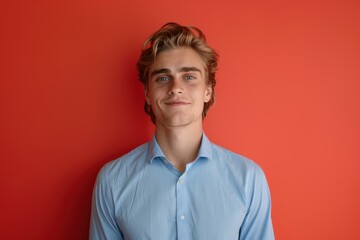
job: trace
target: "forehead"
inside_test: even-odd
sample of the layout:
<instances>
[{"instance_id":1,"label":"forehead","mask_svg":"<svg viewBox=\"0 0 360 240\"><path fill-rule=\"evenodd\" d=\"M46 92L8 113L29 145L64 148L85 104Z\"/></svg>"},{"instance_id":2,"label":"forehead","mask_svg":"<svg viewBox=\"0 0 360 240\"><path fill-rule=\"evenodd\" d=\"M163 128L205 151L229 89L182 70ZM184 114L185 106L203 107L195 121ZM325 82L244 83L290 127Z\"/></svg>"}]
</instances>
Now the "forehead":
<instances>
[{"instance_id":1,"label":"forehead","mask_svg":"<svg viewBox=\"0 0 360 240\"><path fill-rule=\"evenodd\" d=\"M160 69L168 69L175 72L182 68L187 67L195 67L201 70L201 72L204 72L204 63L198 53L192 49L188 47L178 47L180 48L171 49L160 52L157 56L154 62L150 68L150 73L155 70Z\"/></svg>"}]
</instances>

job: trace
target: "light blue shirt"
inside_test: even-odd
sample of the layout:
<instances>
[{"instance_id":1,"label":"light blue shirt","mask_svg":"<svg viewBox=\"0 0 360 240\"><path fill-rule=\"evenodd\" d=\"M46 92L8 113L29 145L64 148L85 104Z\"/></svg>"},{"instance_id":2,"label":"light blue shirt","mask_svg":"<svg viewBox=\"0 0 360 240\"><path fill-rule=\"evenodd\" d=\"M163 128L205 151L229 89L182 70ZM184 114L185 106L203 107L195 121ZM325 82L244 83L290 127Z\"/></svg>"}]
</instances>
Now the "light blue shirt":
<instances>
[{"instance_id":1,"label":"light blue shirt","mask_svg":"<svg viewBox=\"0 0 360 240\"><path fill-rule=\"evenodd\" d=\"M98 174L93 194L92 213L90 227L90 240L109 239L143 240L147 239L160 240L233 240L238 239L245 240L269 240L274 239L271 217L271 205L269 189L264 173L258 165L252 161L211 143L203 133L201 146L196 160L188 164L184 173L179 172L165 157L158 144L155 137L149 142L140 146L122 157L105 165Z\"/></svg>"}]
</instances>

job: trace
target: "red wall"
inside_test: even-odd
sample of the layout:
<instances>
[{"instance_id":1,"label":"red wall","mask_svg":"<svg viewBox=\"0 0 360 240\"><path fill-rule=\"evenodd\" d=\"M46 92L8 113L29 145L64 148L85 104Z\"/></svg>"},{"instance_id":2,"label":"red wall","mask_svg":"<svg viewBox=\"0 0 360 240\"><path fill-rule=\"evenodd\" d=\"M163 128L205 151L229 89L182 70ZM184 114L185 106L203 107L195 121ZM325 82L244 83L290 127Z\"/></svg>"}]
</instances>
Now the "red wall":
<instances>
[{"instance_id":1,"label":"red wall","mask_svg":"<svg viewBox=\"0 0 360 240\"><path fill-rule=\"evenodd\" d=\"M157 0L146 3L140 0L124 1L9 1L0 2L0 81L0 161L0 234L2 239L87 239L92 187L99 168L105 163L123 154L152 137L153 126L142 110L144 98L141 85L137 80L135 65L143 42L147 36L166 22L171 21L200 27L206 34L210 43L220 54L216 104L210 111L205 123L205 131L213 141L253 159L261 165L267 174L273 201L273 221L277 239L296 240L317 240L360 239L360 30L360 1L332 1L223 1L213 4L208 1L173 1Z\"/></svg>"}]
</instances>

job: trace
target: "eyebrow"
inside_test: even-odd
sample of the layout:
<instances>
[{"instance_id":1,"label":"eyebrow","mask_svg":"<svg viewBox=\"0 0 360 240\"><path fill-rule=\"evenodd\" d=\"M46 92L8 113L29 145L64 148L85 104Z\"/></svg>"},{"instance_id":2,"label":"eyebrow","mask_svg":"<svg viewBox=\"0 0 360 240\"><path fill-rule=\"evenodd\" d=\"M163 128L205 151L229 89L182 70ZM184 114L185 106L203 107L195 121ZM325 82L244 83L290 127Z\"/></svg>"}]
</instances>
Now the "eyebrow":
<instances>
[{"instance_id":1,"label":"eyebrow","mask_svg":"<svg viewBox=\"0 0 360 240\"><path fill-rule=\"evenodd\" d=\"M201 74L201 70L195 67L182 67L179 72L189 72L193 71L198 72Z\"/></svg>"},{"instance_id":2,"label":"eyebrow","mask_svg":"<svg viewBox=\"0 0 360 240\"><path fill-rule=\"evenodd\" d=\"M152 71L150 75L152 76L150 77L152 77L159 74L166 73L170 73L170 70L165 68L161 69L160 69Z\"/></svg>"},{"instance_id":3,"label":"eyebrow","mask_svg":"<svg viewBox=\"0 0 360 240\"><path fill-rule=\"evenodd\" d=\"M195 72L199 72L200 74L202 73L201 70L195 67L183 67L179 69L179 72L190 72L194 71ZM152 77L159 74L165 73L169 73L171 72L170 69L162 68L164 69L160 69L152 71L150 75Z\"/></svg>"}]
</instances>

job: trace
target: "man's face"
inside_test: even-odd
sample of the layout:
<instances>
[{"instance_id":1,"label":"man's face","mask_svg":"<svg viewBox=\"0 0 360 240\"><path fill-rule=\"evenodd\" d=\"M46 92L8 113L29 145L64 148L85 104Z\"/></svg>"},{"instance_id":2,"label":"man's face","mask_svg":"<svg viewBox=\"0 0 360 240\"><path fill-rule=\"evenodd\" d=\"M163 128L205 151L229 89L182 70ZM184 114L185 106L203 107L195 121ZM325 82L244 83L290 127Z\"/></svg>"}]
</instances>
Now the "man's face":
<instances>
[{"instance_id":1,"label":"man's face","mask_svg":"<svg viewBox=\"0 0 360 240\"><path fill-rule=\"evenodd\" d=\"M206 75L204 65L202 60L196 52L190 48L184 47L164 51L159 53L149 72L149 83L146 92L146 101L151 107L156 117L156 123L157 127L159 124L170 127L174 127L185 126L194 123L201 123L204 103L210 101L212 92L211 87L206 82Z\"/></svg>"}]
</instances>

